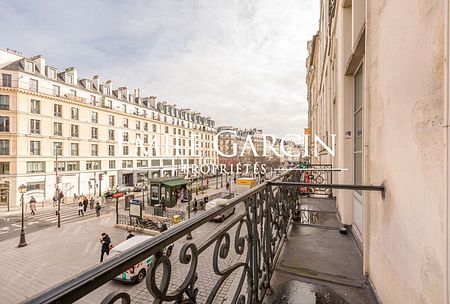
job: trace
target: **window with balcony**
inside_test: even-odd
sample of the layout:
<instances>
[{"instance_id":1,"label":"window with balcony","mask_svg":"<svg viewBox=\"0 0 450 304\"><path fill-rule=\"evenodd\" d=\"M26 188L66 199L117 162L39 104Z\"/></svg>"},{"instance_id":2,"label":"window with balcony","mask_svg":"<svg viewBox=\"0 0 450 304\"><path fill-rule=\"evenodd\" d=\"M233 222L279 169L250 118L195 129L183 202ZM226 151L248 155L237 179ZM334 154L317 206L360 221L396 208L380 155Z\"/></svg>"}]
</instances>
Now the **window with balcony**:
<instances>
[{"instance_id":1,"label":"window with balcony","mask_svg":"<svg viewBox=\"0 0 450 304\"><path fill-rule=\"evenodd\" d=\"M42 173L46 171L45 161L30 161L26 163L27 167L27 173Z\"/></svg>"},{"instance_id":2,"label":"window with balcony","mask_svg":"<svg viewBox=\"0 0 450 304\"><path fill-rule=\"evenodd\" d=\"M115 156L115 146L113 145L109 145L108 148L108 155L111 156Z\"/></svg>"},{"instance_id":3,"label":"window with balcony","mask_svg":"<svg viewBox=\"0 0 450 304\"><path fill-rule=\"evenodd\" d=\"M0 110L9 110L10 108L9 97L11 96L7 95L0 95Z\"/></svg>"},{"instance_id":4,"label":"window with balcony","mask_svg":"<svg viewBox=\"0 0 450 304\"><path fill-rule=\"evenodd\" d=\"M38 81L34 79L30 79L29 86L29 90L31 91L38 92Z\"/></svg>"},{"instance_id":5,"label":"window with balcony","mask_svg":"<svg viewBox=\"0 0 450 304\"><path fill-rule=\"evenodd\" d=\"M98 156L98 144L91 144L91 156Z\"/></svg>"},{"instance_id":6,"label":"window with balcony","mask_svg":"<svg viewBox=\"0 0 450 304\"><path fill-rule=\"evenodd\" d=\"M94 127L91 127L91 139L98 139L98 128Z\"/></svg>"},{"instance_id":7,"label":"window with balcony","mask_svg":"<svg viewBox=\"0 0 450 304\"><path fill-rule=\"evenodd\" d=\"M10 118L7 116L0 116L0 132L10 132Z\"/></svg>"},{"instance_id":8,"label":"window with balcony","mask_svg":"<svg viewBox=\"0 0 450 304\"><path fill-rule=\"evenodd\" d=\"M31 119L30 122L30 133L33 134L40 134L40 120Z\"/></svg>"},{"instance_id":9,"label":"window with balcony","mask_svg":"<svg viewBox=\"0 0 450 304\"><path fill-rule=\"evenodd\" d=\"M109 135L108 139L112 141L114 141L115 137L114 130L109 130Z\"/></svg>"},{"instance_id":10,"label":"window with balcony","mask_svg":"<svg viewBox=\"0 0 450 304\"><path fill-rule=\"evenodd\" d=\"M30 155L34 156L38 156L41 155L41 142L39 141L30 141Z\"/></svg>"},{"instance_id":11,"label":"window with balcony","mask_svg":"<svg viewBox=\"0 0 450 304\"><path fill-rule=\"evenodd\" d=\"M77 143L71 143L71 156L79 156L79 144Z\"/></svg>"},{"instance_id":12,"label":"window with balcony","mask_svg":"<svg viewBox=\"0 0 450 304\"><path fill-rule=\"evenodd\" d=\"M10 74L2 74L2 81L1 86L6 87L11 87L12 85L12 75Z\"/></svg>"},{"instance_id":13,"label":"window with balcony","mask_svg":"<svg viewBox=\"0 0 450 304\"><path fill-rule=\"evenodd\" d=\"M109 123L110 126L114 126L115 122L115 119L113 115L109 115L108 119Z\"/></svg>"},{"instance_id":14,"label":"window with balcony","mask_svg":"<svg viewBox=\"0 0 450 304\"><path fill-rule=\"evenodd\" d=\"M71 137L73 137L78 138L79 136L79 126L77 125L72 124L71 127Z\"/></svg>"},{"instance_id":15,"label":"window with balcony","mask_svg":"<svg viewBox=\"0 0 450 304\"><path fill-rule=\"evenodd\" d=\"M56 104L54 104L54 117L62 117L62 105Z\"/></svg>"},{"instance_id":16,"label":"window with balcony","mask_svg":"<svg viewBox=\"0 0 450 304\"><path fill-rule=\"evenodd\" d=\"M52 133L56 136L62 136L62 123L58 122L54 122L54 133Z\"/></svg>"},{"instance_id":17,"label":"window with balcony","mask_svg":"<svg viewBox=\"0 0 450 304\"><path fill-rule=\"evenodd\" d=\"M5 174L10 174L10 163L8 162L0 162L0 174L7 175Z\"/></svg>"},{"instance_id":18,"label":"window with balcony","mask_svg":"<svg viewBox=\"0 0 450 304\"><path fill-rule=\"evenodd\" d=\"M91 115L91 119L92 123L98 123L98 112L92 112Z\"/></svg>"},{"instance_id":19,"label":"window with balcony","mask_svg":"<svg viewBox=\"0 0 450 304\"><path fill-rule=\"evenodd\" d=\"M79 112L78 108L73 108L72 106L71 111L71 118L75 120L78 120L79 118Z\"/></svg>"},{"instance_id":20,"label":"window with balcony","mask_svg":"<svg viewBox=\"0 0 450 304\"><path fill-rule=\"evenodd\" d=\"M60 96L60 87L56 85L52 85L52 95L55 96Z\"/></svg>"},{"instance_id":21,"label":"window with balcony","mask_svg":"<svg viewBox=\"0 0 450 304\"><path fill-rule=\"evenodd\" d=\"M32 99L31 98L30 105L30 111L31 113L40 114L40 100Z\"/></svg>"}]
</instances>

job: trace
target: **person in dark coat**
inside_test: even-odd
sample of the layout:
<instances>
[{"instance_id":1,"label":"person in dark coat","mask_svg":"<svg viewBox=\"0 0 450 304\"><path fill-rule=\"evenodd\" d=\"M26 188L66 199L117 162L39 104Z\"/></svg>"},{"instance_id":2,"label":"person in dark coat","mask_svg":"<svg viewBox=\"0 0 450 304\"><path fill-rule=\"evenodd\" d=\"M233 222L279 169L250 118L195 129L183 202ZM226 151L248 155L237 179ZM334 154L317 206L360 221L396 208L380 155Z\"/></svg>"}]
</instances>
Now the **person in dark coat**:
<instances>
[{"instance_id":1,"label":"person in dark coat","mask_svg":"<svg viewBox=\"0 0 450 304\"><path fill-rule=\"evenodd\" d=\"M95 200L92 196L89 202L89 208L90 210L94 209L94 206Z\"/></svg>"},{"instance_id":2,"label":"person in dark coat","mask_svg":"<svg viewBox=\"0 0 450 304\"><path fill-rule=\"evenodd\" d=\"M100 205L98 201L96 204L95 211L96 209L96 216L99 217L100 215L101 206Z\"/></svg>"},{"instance_id":3,"label":"person in dark coat","mask_svg":"<svg viewBox=\"0 0 450 304\"><path fill-rule=\"evenodd\" d=\"M193 207L194 214L196 211L197 213L198 207L198 203L196 198L194 198Z\"/></svg>"},{"instance_id":4,"label":"person in dark coat","mask_svg":"<svg viewBox=\"0 0 450 304\"><path fill-rule=\"evenodd\" d=\"M88 199L86 198L84 198L83 203L83 208L84 214L87 210L88 202Z\"/></svg>"},{"instance_id":5,"label":"person in dark coat","mask_svg":"<svg viewBox=\"0 0 450 304\"><path fill-rule=\"evenodd\" d=\"M126 239L128 240L129 239L135 236L132 232L133 231L128 231L129 233Z\"/></svg>"},{"instance_id":6,"label":"person in dark coat","mask_svg":"<svg viewBox=\"0 0 450 304\"><path fill-rule=\"evenodd\" d=\"M109 254L111 242L111 238L105 233L103 233L102 232L100 241L101 245L101 254L100 263L101 261L102 263L105 252L108 256Z\"/></svg>"}]
</instances>

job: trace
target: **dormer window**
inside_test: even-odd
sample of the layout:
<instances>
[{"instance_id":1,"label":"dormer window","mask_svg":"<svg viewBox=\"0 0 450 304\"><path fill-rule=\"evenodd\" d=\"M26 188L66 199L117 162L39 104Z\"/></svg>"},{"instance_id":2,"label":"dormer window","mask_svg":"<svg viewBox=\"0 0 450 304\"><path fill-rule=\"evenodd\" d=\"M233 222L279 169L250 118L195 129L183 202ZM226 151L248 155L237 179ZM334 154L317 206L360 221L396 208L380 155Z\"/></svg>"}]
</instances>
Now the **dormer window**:
<instances>
[{"instance_id":1,"label":"dormer window","mask_svg":"<svg viewBox=\"0 0 450 304\"><path fill-rule=\"evenodd\" d=\"M48 67L47 68L47 77L52 79L56 79L56 70L52 68Z\"/></svg>"},{"instance_id":2,"label":"dormer window","mask_svg":"<svg viewBox=\"0 0 450 304\"><path fill-rule=\"evenodd\" d=\"M73 75L71 74L66 74L66 83L71 84L73 84Z\"/></svg>"},{"instance_id":3,"label":"dormer window","mask_svg":"<svg viewBox=\"0 0 450 304\"><path fill-rule=\"evenodd\" d=\"M28 72L34 73L35 69L34 71L35 66L33 62L29 61L25 61L25 71Z\"/></svg>"},{"instance_id":4,"label":"dormer window","mask_svg":"<svg viewBox=\"0 0 450 304\"><path fill-rule=\"evenodd\" d=\"M91 90L92 88L91 82L90 81L86 81L86 89Z\"/></svg>"}]
</instances>

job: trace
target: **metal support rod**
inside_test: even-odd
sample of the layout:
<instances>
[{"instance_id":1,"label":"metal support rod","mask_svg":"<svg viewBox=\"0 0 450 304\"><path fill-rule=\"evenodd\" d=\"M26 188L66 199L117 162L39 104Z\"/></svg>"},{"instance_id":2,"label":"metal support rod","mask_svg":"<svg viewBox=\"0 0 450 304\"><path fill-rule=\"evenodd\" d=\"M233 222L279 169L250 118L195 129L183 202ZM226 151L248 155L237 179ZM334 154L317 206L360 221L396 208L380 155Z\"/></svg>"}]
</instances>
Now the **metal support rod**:
<instances>
[{"instance_id":1,"label":"metal support rod","mask_svg":"<svg viewBox=\"0 0 450 304\"><path fill-rule=\"evenodd\" d=\"M118 212L119 199L117 196L116 201L116 226L118 223L118 217L119 213Z\"/></svg>"},{"instance_id":2,"label":"metal support rod","mask_svg":"<svg viewBox=\"0 0 450 304\"><path fill-rule=\"evenodd\" d=\"M269 182L271 186L295 186L311 188L329 188L333 189L354 190L377 191L384 193L386 189L385 188L384 184L378 185L380 186L370 185L366 185L344 184L315 184L296 182Z\"/></svg>"}]
</instances>

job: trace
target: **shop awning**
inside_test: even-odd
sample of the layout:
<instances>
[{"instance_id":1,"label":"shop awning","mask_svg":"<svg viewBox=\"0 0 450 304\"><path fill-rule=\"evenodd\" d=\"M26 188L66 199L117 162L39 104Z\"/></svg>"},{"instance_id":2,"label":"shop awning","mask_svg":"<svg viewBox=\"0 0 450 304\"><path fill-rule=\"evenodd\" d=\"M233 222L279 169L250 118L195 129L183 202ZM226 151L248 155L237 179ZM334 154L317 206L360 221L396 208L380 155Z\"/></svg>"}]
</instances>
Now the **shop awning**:
<instances>
[{"instance_id":1,"label":"shop awning","mask_svg":"<svg viewBox=\"0 0 450 304\"><path fill-rule=\"evenodd\" d=\"M189 180L181 179L177 180L173 180L160 182L164 185L172 187L180 186L189 184L190 182Z\"/></svg>"}]
</instances>

